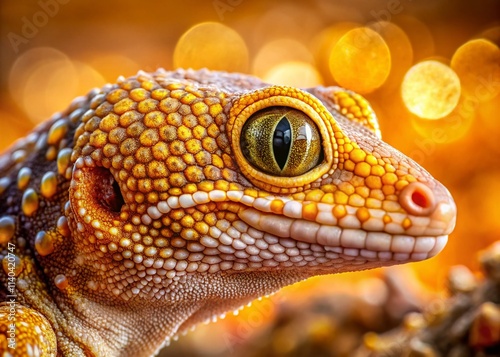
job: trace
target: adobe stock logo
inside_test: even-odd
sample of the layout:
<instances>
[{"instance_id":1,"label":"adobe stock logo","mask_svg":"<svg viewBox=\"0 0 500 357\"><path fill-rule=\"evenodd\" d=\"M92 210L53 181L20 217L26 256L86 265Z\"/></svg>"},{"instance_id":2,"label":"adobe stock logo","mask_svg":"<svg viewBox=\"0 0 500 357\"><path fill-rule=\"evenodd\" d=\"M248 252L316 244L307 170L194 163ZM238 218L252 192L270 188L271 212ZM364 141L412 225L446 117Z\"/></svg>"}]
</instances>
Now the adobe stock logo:
<instances>
[{"instance_id":1,"label":"adobe stock logo","mask_svg":"<svg viewBox=\"0 0 500 357\"><path fill-rule=\"evenodd\" d=\"M57 15L60 9L60 5L65 5L71 0L41 0L37 2L40 10L34 13L31 17L23 16L21 20L22 22L20 33L10 32L6 35L15 53L19 53L19 47L26 44L39 33L39 29L47 25L50 19Z\"/></svg>"}]
</instances>

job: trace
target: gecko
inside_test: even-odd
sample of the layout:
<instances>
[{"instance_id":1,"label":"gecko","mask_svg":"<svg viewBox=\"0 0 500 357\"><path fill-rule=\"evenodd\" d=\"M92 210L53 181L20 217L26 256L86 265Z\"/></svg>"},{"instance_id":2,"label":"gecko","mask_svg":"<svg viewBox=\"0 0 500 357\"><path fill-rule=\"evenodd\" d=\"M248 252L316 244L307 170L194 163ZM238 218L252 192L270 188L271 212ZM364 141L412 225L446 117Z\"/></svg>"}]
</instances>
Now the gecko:
<instances>
[{"instance_id":1,"label":"gecko","mask_svg":"<svg viewBox=\"0 0 500 357\"><path fill-rule=\"evenodd\" d=\"M171 71L160 69L151 73L142 71L77 98L71 104L12 145L0 158L0 349L4 356L154 356L170 339L215 316L234 310L257 298L313 276L361 270L424 260L442 251L456 223L456 206L448 190L413 160L382 141L378 120L366 98L344 88L320 86L306 89L268 84L253 76L218 71L182 69Z\"/></svg>"}]
</instances>

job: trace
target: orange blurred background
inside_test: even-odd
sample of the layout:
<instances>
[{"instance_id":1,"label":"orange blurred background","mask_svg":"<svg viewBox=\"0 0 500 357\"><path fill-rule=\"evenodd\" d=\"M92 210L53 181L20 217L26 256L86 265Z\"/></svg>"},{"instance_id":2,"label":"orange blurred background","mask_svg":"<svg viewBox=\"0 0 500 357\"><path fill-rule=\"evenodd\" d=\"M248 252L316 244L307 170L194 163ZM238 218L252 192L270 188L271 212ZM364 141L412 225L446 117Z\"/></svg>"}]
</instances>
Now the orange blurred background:
<instances>
[{"instance_id":1,"label":"orange blurred background","mask_svg":"<svg viewBox=\"0 0 500 357\"><path fill-rule=\"evenodd\" d=\"M457 227L443 253L429 261L409 265L413 272L431 289L440 290L449 266L463 264L477 270L477 253L500 237L500 2L496 0L469 1L465 0L285 1L270 2L262 0L167 1L127 2L110 1L41 0L21 2L5 1L0 2L0 123L2 130L0 150L55 112L64 109L75 96L82 95L92 88L115 80L119 75L130 76L139 70L152 71L159 67L170 69L177 67L209 68L254 74L272 83L305 87L319 85L340 85L356 91L368 98L378 116L384 140L416 160L449 188L456 200L459 214ZM221 355L233 341L227 341L224 331L244 326L238 338L244 339L263 326L274 316L276 305L287 299L299 300L331 292L380 273L370 272L311 279L241 312L239 317L231 317L218 324L198 328L196 332L182 339L201 351L197 355ZM247 323L254 315L259 317L252 323Z\"/></svg>"}]
</instances>

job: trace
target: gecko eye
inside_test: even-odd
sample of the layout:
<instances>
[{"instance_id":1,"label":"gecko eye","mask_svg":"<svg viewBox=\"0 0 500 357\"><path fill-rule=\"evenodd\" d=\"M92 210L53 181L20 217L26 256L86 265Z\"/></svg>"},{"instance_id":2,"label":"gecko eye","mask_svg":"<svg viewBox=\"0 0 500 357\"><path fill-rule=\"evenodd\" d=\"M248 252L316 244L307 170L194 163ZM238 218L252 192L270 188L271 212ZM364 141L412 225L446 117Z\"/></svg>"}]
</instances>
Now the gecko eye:
<instances>
[{"instance_id":1,"label":"gecko eye","mask_svg":"<svg viewBox=\"0 0 500 357\"><path fill-rule=\"evenodd\" d=\"M296 109L285 107L269 107L258 111L248 118L241 131L240 142L241 151L246 159L257 169L274 176L299 176L309 171L323 161L324 156L319 131L314 122L304 113Z\"/></svg>"},{"instance_id":2,"label":"gecko eye","mask_svg":"<svg viewBox=\"0 0 500 357\"><path fill-rule=\"evenodd\" d=\"M229 109L229 117L226 128L234 156L242 175L256 186L271 192L297 192L307 188L337 167L339 154L337 140L343 142L344 135L337 122L320 100L308 92L296 88L280 86L270 86L243 94L234 100Z\"/></svg>"}]
</instances>

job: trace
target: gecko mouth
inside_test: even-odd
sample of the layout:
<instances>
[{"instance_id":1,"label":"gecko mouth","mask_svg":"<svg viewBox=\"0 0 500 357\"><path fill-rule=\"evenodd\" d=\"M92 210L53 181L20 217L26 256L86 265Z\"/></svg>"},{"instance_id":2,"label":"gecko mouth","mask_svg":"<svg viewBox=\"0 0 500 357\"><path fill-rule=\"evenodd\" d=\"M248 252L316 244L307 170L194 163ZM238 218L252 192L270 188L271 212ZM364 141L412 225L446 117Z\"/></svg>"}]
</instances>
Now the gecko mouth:
<instances>
[{"instance_id":1,"label":"gecko mouth","mask_svg":"<svg viewBox=\"0 0 500 357\"><path fill-rule=\"evenodd\" d=\"M447 242L448 235L440 235L434 236L430 235L414 236L403 234L392 234L380 231L367 231L355 228L343 228L336 226L326 225L300 219L292 219L272 214L266 214L250 208L239 213L239 217L247 224L254 228L268 233L280 238L291 238L297 241L312 244L317 244L321 246L328 252L332 252L347 258L361 257L369 260L420 261L436 255L443 249Z\"/></svg>"},{"instance_id":2,"label":"gecko mouth","mask_svg":"<svg viewBox=\"0 0 500 357\"><path fill-rule=\"evenodd\" d=\"M403 211L388 212L381 209L367 209L361 210L355 207L314 202L303 202L280 196L253 197L242 191L230 191L215 190L208 192L200 192L170 197L154 206L149 207L141 219L144 224L148 224L174 209L181 207L188 208L212 202L233 202L241 204L237 214L239 219L249 226L276 238L290 238L296 241L320 246L327 251L349 257L363 257L369 260L381 260L414 261L426 259L439 253L447 243L448 234L454 229L456 211L453 201L445 199L428 203L418 200L412 209L421 215L408 214ZM434 211L427 214L421 212L431 206ZM314 206L310 211L308 206ZM412 191L410 197L416 193Z\"/></svg>"}]
</instances>

